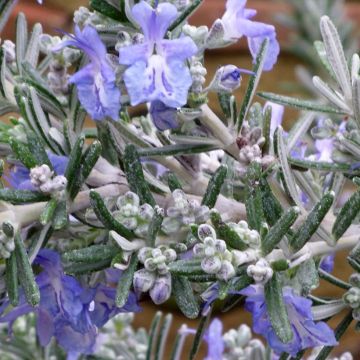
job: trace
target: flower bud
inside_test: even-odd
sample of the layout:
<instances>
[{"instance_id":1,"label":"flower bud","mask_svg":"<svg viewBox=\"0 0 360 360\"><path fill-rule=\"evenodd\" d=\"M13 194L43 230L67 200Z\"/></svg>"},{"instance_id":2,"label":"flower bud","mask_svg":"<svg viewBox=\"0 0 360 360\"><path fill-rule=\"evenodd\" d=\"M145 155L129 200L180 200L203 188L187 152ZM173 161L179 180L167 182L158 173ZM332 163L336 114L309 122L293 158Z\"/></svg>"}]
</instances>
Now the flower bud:
<instances>
[{"instance_id":1,"label":"flower bud","mask_svg":"<svg viewBox=\"0 0 360 360\"><path fill-rule=\"evenodd\" d=\"M134 290L137 292L146 292L150 290L154 284L156 278L154 273L150 272L145 269L141 269L141 270L136 271L134 275L133 282Z\"/></svg>"},{"instance_id":2,"label":"flower bud","mask_svg":"<svg viewBox=\"0 0 360 360\"><path fill-rule=\"evenodd\" d=\"M219 257L215 256L211 257L209 257L202 260L201 265L201 266L204 271L205 272L209 274L216 274L221 268L221 261Z\"/></svg>"},{"instance_id":3,"label":"flower bud","mask_svg":"<svg viewBox=\"0 0 360 360\"><path fill-rule=\"evenodd\" d=\"M208 237L215 239L216 239L216 233L213 227L207 224L201 224L198 229L198 237L203 241Z\"/></svg>"},{"instance_id":4,"label":"flower bud","mask_svg":"<svg viewBox=\"0 0 360 360\"><path fill-rule=\"evenodd\" d=\"M220 270L218 271L217 276L218 279L226 281L235 276L235 270L233 266L230 261L224 260L226 261L222 261Z\"/></svg>"},{"instance_id":5,"label":"flower bud","mask_svg":"<svg viewBox=\"0 0 360 360\"><path fill-rule=\"evenodd\" d=\"M210 90L217 91L231 93L241 85L241 70L233 65L227 65L218 69L209 87Z\"/></svg>"},{"instance_id":6,"label":"flower bud","mask_svg":"<svg viewBox=\"0 0 360 360\"><path fill-rule=\"evenodd\" d=\"M254 279L256 283L259 283L264 284L271 279L273 275L273 271L266 260L265 259L261 259L254 265L249 265L247 269L247 274Z\"/></svg>"},{"instance_id":7,"label":"flower bud","mask_svg":"<svg viewBox=\"0 0 360 360\"><path fill-rule=\"evenodd\" d=\"M169 262L175 261L177 257L177 254L175 250L171 249L166 249L163 254L166 258L166 261Z\"/></svg>"},{"instance_id":8,"label":"flower bud","mask_svg":"<svg viewBox=\"0 0 360 360\"><path fill-rule=\"evenodd\" d=\"M359 308L360 306L360 289L356 287L352 287L344 294L343 298L344 302L354 309Z\"/></svg>"},{"instance_id":9,"label":"flower bud","mask_svg":"<svg viewBox=\"0 0 360 360\"><path fill-rule=\"evenodd\" d=\"M162 276L157 277L153 286L150 291L150 296L154 303L158 305L163 303L168 300L171 294L171 274L167 274Z\"/></svg>"},{"instance_id":10,"label":"flower bud","mask_svg":"<svg viewBox=\"0 0 360 360\"><path fill-rule=\"evenodd\" d=\"M145 260L144 265L145 269L149 271L155 271L157 267L156 263L155 263L153 258L149 258Z\"/></svg>"},{"instance_id":11,"label":"flower bud","mask_svg":"<svg viewBox=\"0 0 360 360\"><path fill-rule=\"evenodd\" d=\"M148 247L142 247L138 252L138 258L141 263L144 263L148 257L149 258L151 256L152 248Z\"/></svg>"}]
</instances>

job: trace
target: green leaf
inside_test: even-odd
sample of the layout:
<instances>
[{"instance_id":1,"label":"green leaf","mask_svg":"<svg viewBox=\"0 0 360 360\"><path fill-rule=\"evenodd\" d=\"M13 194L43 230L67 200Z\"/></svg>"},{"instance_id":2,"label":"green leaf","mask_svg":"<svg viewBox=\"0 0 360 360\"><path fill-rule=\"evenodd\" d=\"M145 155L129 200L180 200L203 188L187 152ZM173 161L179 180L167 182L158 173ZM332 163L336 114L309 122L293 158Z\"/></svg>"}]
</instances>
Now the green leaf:
<instances>
[{"instance_id":1,"label":"green leaf","mask_svg":"<svg viewBox=\"0 0 360 360\"><path fill-rule=\"evenodd\" d=\"M207 207L212 208L214 207L219 194L220 194L221 188L226 178L227 172L227 166L225 165L221 165L214 174L210 180L207 188L205 192L204 196L202 200L202 205L209 206Z\"/></svg>"},{"instance_id":2,"label":"green leaf","mask_svg":"<svg viewBox=\"0 0 360 360\"><path fill-rule=\"evenodd\" d=\"M22 71L22 62L25 58L25 54L28 41L28 38L27 23L25 15L21 12L17 15L16 22L16 61L18 70L21 75Z\"/></svg>"},{"instance_id":3,"label":"green leaf","mask_svg":"<svg viewBox=\"0 0 360 360\"><path fill-rule=\"evenodd\" d=\"M243 123L246 118L248 112L250 107L258 85L262 72L264 63L269 46L269 39L265 39L262 43L257 56L252 70L255 74L250 77L246 92L244 96L242 105L238 116L237 123L237 131L240 132Z\"/></svg>"},{"instance_id":4,"label":"green leaf","mask_svg":"<svg viewBox=\"0 0 360 360\"><path fill-rule=\"evenodd\" d=\"M293 334L290 322L289 321L286 306L283 298L282 289L280 282L278 278L279 275L276 272L273 277L270 281L265 284L265 300L268 312L272 326L277 336L281 342L286 343L290 342L293 338Z\"/></svg>"},{"instance_id":5,"label":"green leaf","mask_svg":"<svg viewBox=\"0 0 360 360\"><path fill-rule=\"evenodd\" d=\"M104 259L98 262L79 262L67 264L64 264L65 273L77 275L87 274L92 272L96 272L101 270L108 269L112 261L108 259Z\"/></svg>"},{"instance_id":6,"label":"green leaf","mask_svg":"<svg viewBox=\"0 0 360 360\"><path fill-rule=\"evenodd\" d=\"M203 0L195 0L190 3L190 4L179 16L170 26L168 30L171 31L172 31L178 27L180 25L197 10L200 5L202 4Z\"/></svg>"},{"instance_id":7,"label":"green leaf","mask_svg":"<svg viewBox=\"0 0 360 360\"><path fill-rule=\"evenodd\" d=\"M120 279L117 286L115 302L117 306L121 308L122 307L126 304L128 298L132 283L135 271L136 271L138 265L138 261L137 254L133 254L130 260L130 262L128 268L124 270Z\"/></svg>"},{"instance_id":8,"label":"green leaf","mask_svg":"<svg viewBox=\"0 0 360 360\"><path fill-rule=\"evenodd\" d=\"M206 316L202 316L199 322L194 338L191 348L189 356L189 360L194 360L198 352L202 342L203 336L205 332L211 316L211 311L209 311L209 312Z\"/></svg>"},{"instance_id":9,"label":"green leaf","mask_svg":"<svg viewBox=\"0 0 360 360\"><path fill-rule=\"evenodd\" d=\"M55 230L58 230L63 228L68 224L68 220L67 205L65 200L63 200L58 202L57 206L54 212L52 223Z\"/></svg>"},{"instance_id":10,"label":"green leaf","mask_svg":"<svg viewBox=\"0 0 360 360\"><path fill-rule=\"evenodd\" d=\"M16 234L14 239L15 241L15 253L17 265L19 282L21 282L25 295L26 300L30 305L35 306L39 304L40 300L40 292L35 280L34 274L31 267L23 242L19 234Z\"/></svg>"},{"instance_id":11,"label":"green leaf","mask_svg":"<svg viewBox=\"0 0 360 360\"><path fill-rule=\"evenodd\" d=\"M264 213L262 205L262 200L261 191L259 186L259 182L261 175L261 165L256 162L252 162L247 169L245 185L246 193L245 203L248 223L251 229L256 229L254 230L260 231L261 225L264 220Z\"/></svg>"},{"instance_id":12,"label":"green leaf","mask_svg":"<svg viewBox=\"0 0 360 360\"><path fill-rule=\"evenodd\" d=\"M13 204L18 204L31 203L45 201L49 200L49 196L39 192L27 190L18 190L7 188L3 188L5 189L0 189L0 200L1 200L12 203Z\"/></svg>"},{"instance_id":13,"label":"green leaf","mask_svg":"<svg viewBox=\"0 0 360 360\"><path fill-rule=\"evenodd\" d=\"M65 261L72 262L98 262L106 259L111 261L114 256L119 250L118 246L104 245L93 245L88 247L74 250L66 252L61 256Z\"/></svg>"},{"instance_id":14,"label":"green leaf","mask_svg":"<svg viewBox=\"0 0 360 360\"><path fill-rule=\"evenodd\" d=\"M170 156L189 155L193 154L206 152L220 148L214 145L204 144L176 144L174 145L167 145L160 147L152 147L142 148L138 149L138 153L140 157L159 156Z\"/></svg>"},{"instance_id":15,"label":"green leaf","mask_svg":"<svg viewBox=\"0 0 360 360\"><path fill-rule=\"evenodd\" d=\"M341 172L345 174L354 175L360 175L360 169L352 169L352 165L341 163L318 162L313 161L297 159L290 157L287 159L294 169L306 170L309 169L328 172Z\"/></svg>"},{"instance_id":16,"label":"green leaf","mask_svg":"<svg viewBox=\"0 0 360 360\"><path fill-rule=\"evenodd\" d=\"M264 154L268 154L270 150L270 146L271 142L270 138L271 124L272 112L272 108L271 106L267 106L264 111L263 121L262 132L265 139L265 142L263 146L262 150Z\"/></svg>"},{"instance_id":17,"label":"green leaf","mask_svg":"<svg viewBox=\"0 0 360 360\"><path fill-rule=\"evenodd\" d=\"M95 140L86 150L81 159L81 164L79 173L74 182L71 189L69 191L71 199L74 199L80 190L83 184L86 180L90 174L93 168L101 155L102 149L101 143L99 141Z\"/></svg>"},{"instance_id":18,"label":"green leaf","mask_svg":"<svg viewBox=\"0 0 360 360\"><path fill-rule=\"evenodd\" d=\"M160 323L162 316L162 314L159 310L155 315L151 324L148 341L148 347L146 355L146 360L151 360L153 351L154 351L155 345L160 327Z\"/></svg>"},{"instance_id":19,"label":"green leaf","mask_svg":"<svg viewBox=\"0 0 360 360\"><path fill-rule=\"evenodd\" d=\"M266 179L261 177L259 185L261 193L262 203L265 218L268 224L272 226L279 220L283 213L283 210L281 205L277 199L274 195Z\"/></svg>"},{"instance_id":20,"label":"green leaf","mask_svg":"<svg viewBox=\"0 0 360 360\"><path fill-rule=\"evenodd\" d=\"M356 217L360 210L360 190L357 190L346 202L341 209L334 223L332 230L332 234L336 241L340 238L351 225Z\"/></svg>"},{"instance_id":21,"label":"green leaf","mask_svg":"<svg viewBox=\"0 0 360 360\"><path fill-rule=\"evenodd\" d=\"M41 165L45 164L49 166L50 169L53 169L52 165L47 155L47 154L46 150L42 141L35 133L31 131L27 131L27 139L28 147L32 155L35 159L37 163L37 165Z\"/></svg>"},{"instance_id":22,"label":"green leaf","mask_svg":"<svg viewBox=\"0 0 360 360\"><path fill-rule=\"evenodd\" d=\"M265 99L275 103L300 109L318 112L322 113L326 113L342 115L346 115L346 112L343 110L325 105L322 105L318 103L306 100L303 100L286 96L276 94L268 92L261 92L257 94L257 95Z\"/></svg>"},{"instance_id":23,"label":"green leaf","mask_svg":"<svg viewBox=\"0 0 360 360\"><path fill-rule=\"evenodd\" d=\"M9 143L13 152L15 156L23 165L29 169L36 167L38 164L36 159L33 155L28 146L20 142L13 138L10 138Z\"/></svg>"},{"instance_id":24,"label":"green leaf","mask_svg":"<svg viewBox=\"0 0 360 360\"><path fill-rule=\"evenodd\" d=\"M16 260L16 255L14 251L11 254L10 258L6 259L6 271L5 278L6 288L10 302L13 306L17 306L19 301L18 278L18 272Z\"/></svg>"},{"instance_id":25,"label":"green leaf","mask_svg":"<svg viewBox=\"0 0 360 360\"><path fill-rule=\"evenodd\" d=\"M155 245L156 237L161 228L161 227L164 217L163 213L157 208L155 208L155 211L152 219L149 225L147 240L149 240L147 242L149 247L155 247Z\"/></svg>"},{"instance_id":26,"label":"green leaf","mask_svg":"<svg viewBox=\"0 0 360 360\"><path fill-rule=\"evenodd\" d=\"M125 23L129 22L125 13L125 11L123 7L122 6L120 11L115 7L111 5L107 2L103 0L90 0L90 4L91 8L97 11L103 15L110 18L115 20L121 23Z\"/></svg>"},{"instance_id":27,"label":"green leaf","mask_svg":"<svg viewBox=\"0 0 360 360\"><path fill-rule=\"evenodd\" d=\"M103 224L108 230L113 230L117 233L129 240L133 238L134 236L133 232L129 230L120 223L115 219L107 208L99 193L91 189L90 194L90 203L93 208L95 213L97 217Z\"/></svg>"},{"instance_id":28,"label":"green leaf","mask_svg":"<svg viewBox=\"0 0 360 360\"><path fill-rule=\"evenodd\" d=\"M53 219L55 213L56 207L57 209L58 204L57 200L53 198L47 203L43 211L40 216L40 222L42 225L46 225L48 223Z\"/></svg>"},{"instance_id":29,"label":"green leaf","mask_svg":"<svg viewBox=\"0 0 360 360\"><path fill-rule=\"evenodd\" d=\"M264 256L270 253L279 243L282 239L287 233L298 217L300 210L298 207L292 207L287 210L277 222L272 226L267 234L261 243L262 252Z\"/></svg>"},{"instance_id":30,"label":"green leaf","mask_svg":"<svg viewBox=\"0 0 360 360\"><path fill-rule=\"evenodd\" d=\"M231 117L231 105L230 100L232 95L230 93L220 92L216 95L218 95L218 101L222 111L227 119Z\"/></svg>"},{"instance_id":31,"label":"green leaf","mask_svg":"<svg viewBox=\"0 0 360 360\"><path fill-rule=\"evenodd\" d=\"M172 322L173 318L172 314L167 314L169 315L166 315L162 325L160 329L155 349L155 353L154 360L163 360L164 358L164 353L166 344L168 341L168 336L169 332Z\"/></svg>"},{"instance_id":32,"label":"green leaf","mask_svg":"<svg viewBox=\"0 0 360 360\"><path fill-rule=\"evenodd\" d=\"M352 287L351 286L350 284L345 282L331 274L327 272L320 268L318 270L319 277L336 286L343 289L348 290Z\"/></svg>"},{"instance_id":33,"label":"green leaf","mask_svg":"<svg viewBox=\"0 0 360 360\"><path fill-rule=\"evenodd\" d=\"M178 260L169 264L169 268L170 272L174 275L191 276L197 275L201 275L205 274L201 267L201 260L195 259L193 260Z\"/></svg>"},{"instance_id":34,"label":"green leaf","mask_svg":"<svg viewBox=\"0 0 360 360\"><path fill-rule=\"evenodd\" d=\"M67 191L70 192L74 185L79 175L80 170L82 162L82 152L85 140L85 136L84 135L80 135L76 141L71 152L69 156L69 161L64 175L67 179L68 183L67 184Z\"/></svg>"},{"instance_id":35,"label":"green leaf","mask_svg":"<svg viewBox=\"0 0 360 360\"><path fill-rule=\"evenodd\" d=\"M306 295L310 294L311 291L315 289L319 286L319 276L314 259L310 259L299 265L299 266L296 273L296 278L299 282L301 286L302 291L302 295Z\"/></svg>"},{"instance_id":36,"label":"green leaf","mask_svg":"<svg viewBox=\"0 0 360 360\"><path fill-rule=\"evenodd\" d=\"M154 207L156 203L152 195L149 187L145 180L144 175L138 153L134 145L127 145L125 149L124 160L125 173L126 175L130 190L136 193L139 197L142 204L147 203Z\"/></svg>"},{"instance_id":37,"label":"green leaf","mask_svg":"<svg viewBox=\"0 0 360 360\"><path fill-rule=\"evenodd\" d=\"M294 234L290 239L290 245L293 251L298 251L303 247L316 231L319 227L323 219L332 206L334 199L334 192L330 192L325 194L321 200L317 203L311 211L302 225L296 230Z\"/></svg>"},{"instance_id":38,"label":"green leaf","mask_svg":"<svg viewBox=\"0 0 360 360\"><path fill-rule=\"evenodd\" d=\"M9 18L12 12L13 8L16 4L17 3L16 0L1 0L0 3L0 33L1 33Z\"/></svg>"},{"instance_id":39,"label":"green leaf","mask_svg":"<svg viewBox=\"0 0 360 360\"><path fill-rule=\"evenodd\" d=\"M239 250L244 250L248 248L248 246L241 238L236 231L222 220L220 214L216 211L212 211L210 215L212 223L214 226L217 233L218 237L224 240L231 248Z\"/></svg>"},{"instance_id":40,"label":"green leaf","mask_svg":"<svg viewBox=\"0 0 360 360\"><path fill-rule=\"evenodd\" d=\"M190 281L186 277L173 275L172 278L172 292L175 298L175 300L179 308L185 316L191 319L194 319L198 317L200 309L199 304L195 297Z\"/></svg>"},{"instance_id":41,"label":"green leaf","mask_svg":"<svg viewBox=\"0 0 360 360\"><path fill-rule=\"evenodd\" d=\"M171 192L175 191L177 189L182 189L181 183L180 182L174 173L169 173L168 176L168 185L170 189Z\"/></svg>"}]
</instances>

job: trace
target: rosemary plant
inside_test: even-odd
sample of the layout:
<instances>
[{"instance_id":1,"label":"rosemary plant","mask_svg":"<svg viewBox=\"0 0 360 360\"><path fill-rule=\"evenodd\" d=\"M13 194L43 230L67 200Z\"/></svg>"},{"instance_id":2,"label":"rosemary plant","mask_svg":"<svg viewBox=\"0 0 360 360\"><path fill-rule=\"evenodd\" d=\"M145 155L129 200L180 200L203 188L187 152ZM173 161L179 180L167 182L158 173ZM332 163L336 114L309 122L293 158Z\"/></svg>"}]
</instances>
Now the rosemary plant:
<instances>
[{"instance_id":1,"label":"rosemary plant","mask_svg":"<svg viewBox=\"0 0 360 360\"><path fill-rule=\"evenodd\" d=\"M246 8L246 0L224 0L225 14L210 27L188 25L188 17L201 10L202 0L135 1L91 0L89 8L82 7L74 13L74 35L62 31L55 35L44 34L40 23L29 29L24 13L16 16L16 41L4 40L0 53L0 148L1 152L0 225L0 359L164 359L168 350L170 359L195 359L203 340L208 346L207 359L337 359L330 354L348 328L360 320L360 247L359 243L360 177L360 58L356 53L347 59L336 27L327 15L320 18L320 32L315 49L332 82L328 83L316 75L312 80L323 99L305 100L269 93L256 93L262 72L272 70L280 51L274 26L251 20L257 12ZM231 45L245 35L248 41L254 68L246 70L230 64L219 68L212 80L207 77L204 51ZM159 305L171 300L186 317L199 320L197 330L182 325L175 340L168 337L173 315L157 313L147 330L132 328L132 318L146 300ZM223 333L223 326L216 312L219 306L224 312L244 303L253 318L252 330L239 320L239 327ZM353 272L349 280L333 276L334 253L346 249ZM283 105L302 109L302 114L288 133L281 128ZM314 296L320 278L340 288L336 298ZM5 24L15 2L0 0L0 28ZM248 77L246 93L239 104L233 94L240 86L243 75ZM222 113L217 115L208 104L208 94L216 92ZM327 324L327 320L345 311L335 330ZM193 339L189 355L183 350L186 337ZM256 96L270 100L264 106L256 102ZM352 359L351 353L344 353L339 359ZM344 196L351 183L352 194ZM310 134L311 142L302 141ZM254 339L252 331L262 339Z\"/></svg>"}]
</instances>

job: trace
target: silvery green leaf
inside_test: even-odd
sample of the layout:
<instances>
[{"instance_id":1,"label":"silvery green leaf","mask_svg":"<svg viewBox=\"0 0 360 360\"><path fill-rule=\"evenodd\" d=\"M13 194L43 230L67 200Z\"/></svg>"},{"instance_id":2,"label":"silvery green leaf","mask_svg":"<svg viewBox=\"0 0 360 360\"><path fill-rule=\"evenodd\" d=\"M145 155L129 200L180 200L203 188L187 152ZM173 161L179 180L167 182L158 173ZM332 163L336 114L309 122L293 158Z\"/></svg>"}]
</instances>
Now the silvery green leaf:
<instances>
[{"instance_id":1,"label":"silvery green leaf","mask_svg":"<svg viewBox=\"0 0 360 360\"><path fill-rule=\"evenodd\" d=\"M317 321L329 318L337 314L345 308L347 307L343 300L336 300L332 302L331 303L313 306L312 309L313 318L316 322Z\"/></svg>"},{"instance_id":2,"label":"silvery green leaf","mask_svg":"<svg viewBox=\"0 0 360 360\"><path fill-rule=\"evenodd\" d=\"M152 358L153 352L155 349L155 345L157 341L159 331L160 327L160 323L162 318L162 314L159 310L155 315L151 324L151 325L149 333L148 347L146 355L146 360L151 360Z\"/></svg>"},{"instance_id":3,"label":"silvery green leaf","mask_svg":"<svg viewBox=\"0 0 360 360\"><path fill-rule=\"evenodd\" d=\"M350 74L349 70L343 49L339 35L334 25L328 16L323 16L320 21L320 27L328 60L332 68L339 85L343 92L344 96L346 100L350 100L352 95L351 88Z\"/></svg>"},{"instance_id":4,"label":"silvery green leaf","mask_svg":"<svg viewBox=\"0 0 360 360\"><path fill-rule=\"evenodd\" d=\"M4 115L8 113L15 112L19 111L18 110L17 106L16 106L13 104L4 99L1 99L0 97L0 116Z\"/></svg>"},{"instance_id":5,"label":"silvery green leaf","mask_svg":"<svg viewBox=\"0 0 360 360\"><path fill-rule=\"evenodd\" d=\"M173 318L172 314L167 314L164 319L163 323L160 329L155 350L155 353L154 360L160 360L164 359L164 355L165 347L167 343L170 339L168 339L169 332L172 322Z\"/></svg>"},{"instance_id":6,"label":"silvery green leaf","mask_svg":"<svg viewBox=\"0 0 360 360\"><path fill-rule=\"evenodd\" d=\"M23 13L19 13L16 20L16 60L18 71L21 75L22 73L22 62L24 61L28 40L27 22L24 14Z\"/></svg>"},{"instance_id":7,"label":"silvery green leaf","mask_svg":"<svg viewBox=\"0 0 360 360\"><path fill-rule=\"evenodd\" d=\"M276 94L268 92L261 92L257 94L257 95L265 99L281 105L288 106L300 109L308 110L316 112L325 113L329 113L343 115L347 115L343 110L332 107L331 106L323 105L319 103L307 100L303 100L286 96Z\"/></svg>"},{"instance_id":8,"label":"silvery green leaf","mask_svg":"<svg viewBox=\"0 0 360 360\"><path fill-rule=\"evenodd\" d=\"M305 192L309 197L312 204L317 203L320 199L320 194L316 192L317 188L317 185L310 172L294 171L293 172L294 176L297 181L299 185Z\"/></svg>"},{"instance_id":9,"label":"silvery green leaf","mask_svg":"<svg viewBox=\"0 0 360 360\"><path fill-rule=\"evenodd\" d=\"M25 56L25 61L29 62L34 68L37 64L39 55L39 39L42 33L42 26L40 23L36 23L33 28L27 47L26 53Z\"/></svg>"},{"instance_id":10,"label":"silvery green leaf","mask_svg":"<svg viewBox=\"0 0 360 360\"><path fill-rule=\"evenodd\" d=\"M312 123L314 119L315 115L314 113L306 113L308 114L303 114L299 119L292 127L287 138L287 147L289 152L293 149L304 134L306 134Z\"/></svg>"},{"instance_id":11,"label":"silvery green leaf","mask_svg":"<svg viewBox=\"0 0 360 360\"><path fill-rule=\"evenodd\" d=\"M351 65L351 79L357 78L359 76L360 64L360 58L358 54L354 54L352 58Z\"/></svg>"},{"instance_id":12,"label":"silvery green leaf","mask_svg":"<svg viewBox=\"0 0 360 360\"><path fill-rule=\"evenodd\" d=\"M190 4L190 5L186 7L184 11L181 13L180 14L176 20L170 25L169 30L169 31L173 31L174 30L180 25L187 20L187 18L191 16L198 8L201 4L202 4L203 0L193 0Z\"/></svg>"},{"instance_id":13,"label":"silvery green leaf","mask_svg":"<svg viewBox=\"0 0 360 360\"><path fill-rule=\"evenodd\" d=\"M359 145L353 141L344 137L344 136L340 134L340 135L337 136L337 139L342 146L350 153L358 159L360 159L360 145Z\"/></svg>"},{"instance_id":14,"label":"silvery green leaf","mask_svg":"<svg viewBox=\"0 0 360 360\"><path fill-rule=\"evenodd\" d=\"M292 198L296 204L300 209L303 209L303 205L301 201L295 180L292 173L287 159L288 153L287 147L285 143L284 138L283 130L281 126L279 126L276 133L277 137L277 150L281 167L283 171L284 178L289 192Z\"/></svg>"},{"instance_id":15,"label":"silvery green leaf","mask_svg":"<svg viewBox=\"0 0 360 360\"><path fill-rule=\"evenodd\" d=\"M11 14L13 9L17 2L16 0L2 0L0 3L0 33L1 33L9 18Z\"/></svg>"},{"instance_id":16,"label":"silvery green leaf","mask_svg":"<svg viewBox=\"0 0 360 360\"><path fill-rule=\"evenodd\" d=\"M315 49L322 63L331 76L332 78L336 80L336 77L332 68L327 58L326 53L325 47L323 42L321 41L315 41L314 44Z\"/></svg>"},{"instance_id":17,"label":"silvery green leaf","mask_svg":"<svg viewBox=\"0 0 360 360\"><path fill-rule=\"evenodd\" d=\"M177 143L178 144L191 144L196 145L194 144L201 145L206 145L215 146L220 148L222 145L218 140L214 138L197 136L176 135L169 135L169 139Z\"/></svg>"},{"instance_id":18,"label":"silvery green leaf","mask_svg":"<svg viewBox=\"0 0 360 360\"><path fill-rule=\"evenodd\" d=\"M351 110L347 104L346 105L345 99L341 97L341 95L337 93L329 87L330 86L323 81L322 81L320 77L314 75L313 80L313 84L318 91L327 99L332 103L349 114L351 114Z\"/></svg>"},{"instance_id":19,"label":"silvery green leaf","mask_svg":"<svg viewBox=\"0 0 360 360\"><path fill-rule=\"evenodd\" d=\"M353 79L352 80L352 104L354 119L356 120L358 128L360 128L360 79L359 75L354 75Z\"/></svg>"},{"instance_id":20,"label":"silvery green leaf","mask_svg":"<svg viewBox=\"0 0 360 360\"><path fill-rule=\"evenodd\" d=\"M317 288L319 285L319 277L315 262L313 259L309 259L301 264L298 268L297 272L296 273L296 277L299 282L301 286L302 294L307 295L313 290Z\"/></svg>"},{"instance_id":21,"label":"silvery green leaf","mask_svg":"<svg viewBox=\"0 0 360 360\"><path fill-rule=\"evenodd\" d=\"M58 149L61 149L61 153L65 154L66 144L65 139L63 135L57 128L53 127L52 126L49 130L48 134L50 138L56 145Z\"/></svg>"},{"instance_id":22,"label":"silvery green leaf","mask_svg":"<svg viewBox=\"0 0 360 360\"><path fill-rule=\"evenodd\" d=\"M248 85L243 101L238 117L237 122L237 131L239 132L242 126L242 124L245 119L256 91L262 72L263 66L265 61L265 57L267 53L269 46L269 40L267 37L262 43L260 49L256 58L255 63L252 70L254 74L250 77Z\"/></svg>"}]
</instances>

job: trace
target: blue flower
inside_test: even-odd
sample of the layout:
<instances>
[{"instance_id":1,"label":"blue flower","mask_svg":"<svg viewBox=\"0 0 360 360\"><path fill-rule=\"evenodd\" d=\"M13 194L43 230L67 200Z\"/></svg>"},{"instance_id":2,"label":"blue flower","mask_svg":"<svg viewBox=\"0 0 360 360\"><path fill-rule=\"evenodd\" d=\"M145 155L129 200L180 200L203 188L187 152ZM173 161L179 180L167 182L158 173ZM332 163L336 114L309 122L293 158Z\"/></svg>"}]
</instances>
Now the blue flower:
<instances>
[{"instance_id":1,"label":"blue flower","mask_svg":"<svg viewBox=\"0 0 360 360\"><path fill-rule=\"evenodd\" d=\"M319 267L323 270L329 273L330 273L333 271L334 267L335 253L333 253L333 254L322 257Z\"/></svg>"},{"instance_id":2,"label":"blue flower","mask_svg":"<svg viewBox=\"0 0 360 360\"><path fill-rule=\"evenodd\" d=\"M177 108L186 104L188 91L192 83L192 79L188 67L183 63L186 59L197 53L197 47L190 37L186 36L170 40L163 39L169 26L176 18L178 14L176 7L168 3L162 3L153 8L143 0L132 8L132 16L142 29L144 34L145 39L143 43L124 47L119 50L120 58L120 64L129 65L124 74L124 79L131 101L132 106L140 103L159 100L169 107Z\"/></svg>"},{"instance_id":3,"label":"blue flower","mask_svg":"<svg viewBox=\"0 0 360 360\"><path fill-rule=\"evenodd\" d=\"M35 190L35 189L30 180L30 170L22 165L16 165L11 168L9 176L5 178L11 186L16 189L25 190ZM48 152L47 154L50 161L54 170L57 175L64 175L68 162L68 158L64 156L55 155L55 154Z\"/></svg>"},{"instance_id":4,"label":"blue flower","mask_svg":"<svg viewBox=\"0 0 360 360\"><path fill-rule=\"evenodd\" d=\"M293 356L303 349L326 345L331 346L337 345L333 330L324 322L314 322L311 307L313 302L303 297L297 296L291 287L283 287L283 298L286 306L289 319L293 332L293 339L288 343L282 343L277 336L271 324L264 296L264 288L260 285L250 285L239 293L247 296L245 306L246 310L252 313L253 319L253 328L254 332L263 336L267 339L269 345L275 352L279 353L286 352Z\"/></svg>"},{"instance_id":5,"label":"blue flower","mask_svg":"<svg viewBox=\"0 0 360 360\"><path fill-rule=\"evenodd\" d=\"M272 69L277 60L280 50L279 44L276 38L276 32L274 26L250 20L252 18L257 14L256 10L250 9L245 9L245 7L247 0L228 0L226 4L226 10L221 20L224 28L225 36L225 40L229 40L231 41L239 39L243 36L247 37L250 50L254 60L255 59L260 49L262 43L267 37L269 40L269 47L267 52L263 69L267 71Z\"/></svg>"},{"instance_id":6,"label":"blue flower","mask_svg":"<svg viewBox=\"0 0 360 360\"><path fill-rule=\"evenodd\" d=\"M222 359L222 354L223 356L225 346L222 335L223 329L223 324L218 318L214 318L210 324L204 336L204 340L208 343L208 353L204 360L218 360Z\"/></svg>"},{"instance_id":7,"label":"blue flower","mask_svg":"<svg viewBox=\"0 0 360 360\"><path fill-rule=\"evenodd\" d=\"M134 294L130 294L126 305L122 308L117 308L114 301L116 289L100 284L93 288L83 288L75 278L64 274L59 253L48 249L42 249L33 263L41 266L43 271L35 278L40 290L40 303L38 307L34 308L27 304L23 294L21 294L19 306L0 318L0 322L9 322L10 330L13 323L18 317L31 312L35 312L37 316L36 330L41 346L46 346L54 336L68 354L68 359L77 359L80 354L91 354L96 350L98 337L98 328L102 326L112 317L121 312L140 311Z\"/></svg>"},{"instance_id":8,"label":"blue flower","mask_svg":"<svg viewBox=\"0 0 360 360\"><path fill-rule=\"evenodd\" d=\"M95 29L90 26L85 26L82 32L77 25L75 28L75 35L67 34L72 38L64 41L52 50L57 51L67 46L73 46L78 48L85 52L88 57L90 62L70 77L69 82L76 84L80 102L89 115L95 120L101 120L107 117L117 120L119 116L120 104L120 91L116 85L116 81L115 72L108 62L106 48Z\"/></svg>"},{"instance_id":9,"label":"blue flower","mask_svg":"<svg viewBox=\"0 0 360 360\"><path fill-rule=\"evenodd\" d=\"M178 127L177 116L177 111L175 108L167 106L162 101L156 100L151 102L150 109L150 114L154 124L156 128L162 131L169 129L173 129Z\"/></svg>"}]
</instances>

